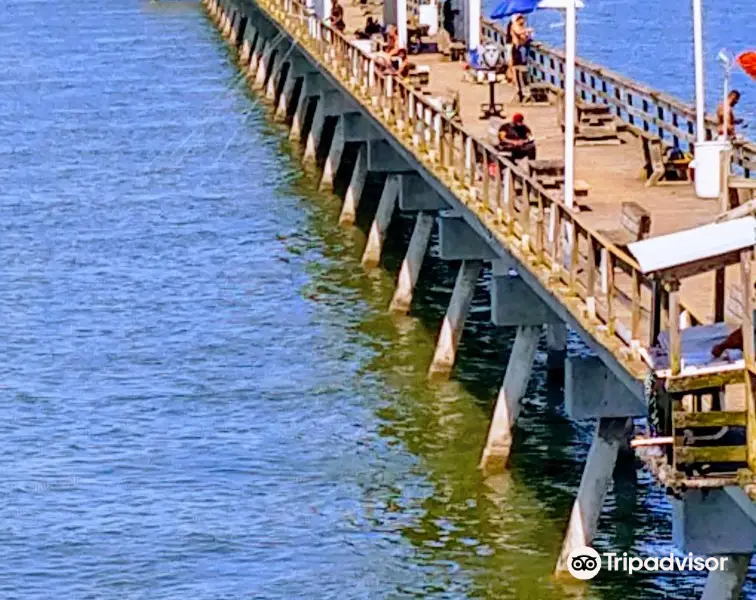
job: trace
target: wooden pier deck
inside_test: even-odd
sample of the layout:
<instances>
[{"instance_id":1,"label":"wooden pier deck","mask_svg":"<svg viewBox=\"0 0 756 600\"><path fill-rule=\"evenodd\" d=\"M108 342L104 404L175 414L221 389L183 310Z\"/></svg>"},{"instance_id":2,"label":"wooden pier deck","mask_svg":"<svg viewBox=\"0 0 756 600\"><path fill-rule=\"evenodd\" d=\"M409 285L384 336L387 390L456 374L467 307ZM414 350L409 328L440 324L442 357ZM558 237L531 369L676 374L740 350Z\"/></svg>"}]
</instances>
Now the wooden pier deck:
<instances>
[{"instance_id":1,"label":"wooden pier deck","mask_svg":"<svg viewBox=\"0 0 756 600\"><path fill-rule=\"evenodd\" d=\"M646 187L642 174L644 162L641 140L630 132L622 132L620 145L577 146L575 150L575 179L588 183L590 190L587 197L577 199L586 212L581 212L582 220L594 230L612 230L618 227L622 202L636 201L651 214L651 237L708 224L722 212L719 201L697 199L692 183L682 186L664 186ZM444 62L441 54L428 52L409 56L411 63L430 67L429 85L422 90L432 98L443 98L459 92L462 127L481 140L488 140L489 120L480 118L481 105L489 101L489 83L475 83L465 76L465 60ZM547 106L520 104L516 98L516 88L499 76L495 91L496 101L504 104L504 113L508 118L517 113L523 114L537 141L538 159L564 159L564 136L558 121L558 107L553 103ZM710 322L714 319L714 275L703 275L683 282L681 294L684 303L701 321ZM354 39L354 32L364 26L367 11L381 21L380 6L370 5L366 8L350 3L344 5L347 38ZM737 276L737 269L733 267L727 271L730 281Z\"/></svg>"}]
</instances>

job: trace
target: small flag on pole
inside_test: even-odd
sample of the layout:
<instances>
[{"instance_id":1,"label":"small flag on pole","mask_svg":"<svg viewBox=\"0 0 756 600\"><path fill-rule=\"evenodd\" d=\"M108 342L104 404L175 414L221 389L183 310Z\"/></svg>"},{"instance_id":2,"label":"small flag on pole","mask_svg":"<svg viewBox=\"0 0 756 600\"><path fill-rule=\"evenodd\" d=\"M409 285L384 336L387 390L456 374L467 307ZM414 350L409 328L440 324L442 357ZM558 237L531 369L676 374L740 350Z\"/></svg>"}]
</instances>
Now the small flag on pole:
<instances>
[{"instance_id":1,"label":"small flag on pole","mask_svg":"<svg viewBox=\"0 0 756 600\"><path fill-rule=\"evenodd\" d=\"M737 62L746 73L753 78L756 79L756 51L747 51L740 54L737 58Z\"/></svg>"}]
</instances>

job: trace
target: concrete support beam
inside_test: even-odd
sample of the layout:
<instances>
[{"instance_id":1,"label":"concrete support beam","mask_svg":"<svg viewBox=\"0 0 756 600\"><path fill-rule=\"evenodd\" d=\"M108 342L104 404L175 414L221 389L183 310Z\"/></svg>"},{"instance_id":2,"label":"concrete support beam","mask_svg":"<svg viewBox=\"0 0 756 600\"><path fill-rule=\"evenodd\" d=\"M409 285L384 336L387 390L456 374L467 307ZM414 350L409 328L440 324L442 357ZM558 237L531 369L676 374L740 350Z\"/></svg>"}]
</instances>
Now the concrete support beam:
<instances>
[{"instance_id":1,"label":"concrete support beam","mask_svg":"<svg viewBox=\"0 0 756 600\"><path fill-rule=\"evenodd\" d=\"M576 420L617 417L645 417L649 412L644 402L623 385L597 356L574 356L566 359L565 368L565 409L570 418Z\"/></svg>"},{"instance_id":2,"label":"concrete support beam","mask_svg":"<svg viewBox=\"0 0 756 600\"><path fill-rule=\"evenodd\" d=\"M250 62L253 50L257 40L257 30L254 25L248 22L243 34L241 51L240 52L239 62L242 67L248 67Z\"/></svg>"},{"instance_id":3,"label":"concrete support beam","mask_svg":"<svg viewBox=\"0 0 756 600\"><path fill-rule=\"evenodd\" d=\"M315 162L321 139L325 120L325 113L324 106L326 101L325 97L322 93L317 102L316 107L306 144L303 158L303 162L308 163L313 163Z\"/></svg>"},{"instance_id":4,"label":"concrete support beam","mask_svg":"<svg viewBox=\"0 0 756 600\"><path fill-rule=\"evenodd\" d=\"M419 211L406 254L401 266L396 290L392 298L389 309L392 313L403 314L408 312L411 305L414 291L430 239L433 225L435 219L433 215Z\"/></svg>"},{"instance_id":5,"label":"concrete support beam","mask_svg":"<svg viewBox=\"0 0 756 600\"><path fill-rule=\"evenodd\" d=\"M448 210L450 207L443 199L421 176L416 173L408 173L401 176L402 185L399 196L399 208L403 211L429 211Z\"/></svg>"},{"instance_id":6,"label":"concrete support beam","mask_svg":"<svg viewBox=\"0 0 756 600\"><path fill-rule=\"evenodd\" d=\"M452 294L449 306L443 321L432 362L428 374L430 378L439 378L448 376L451 372L455 362L458 345L462 335L464 326L474 294L476 283L482 268L483 260L465 260L461 264Z\"/></svg>"},{"instance_id":7,"label":"concrete support beam","mask_svg":"<svg viewBox=\"0 0 756 600\"><path fill-rule=\"evenodd\" d=\"M246 16L240 11L235 11L235 17L233 20L229 36L229 41L232 45L237 46L241 41L244 32L242 28L242 23Z\"/></svg>"},{"instance_id":8,"label":"concrete support beam","mask_svg":"<svg viewBox=\"0 0 756 600\"><path fill-rule=\"evenodd\" d=\"M556 568L556 574L567 573L568 558L573 549L591 545L595 535L601 510L612 479L612 475L620 446L626 437L632 421L625 418L614 419L602 418L599 422L590 448L576 499L573 505L568 527Z\"/></svg>"},{"instance_id":9,"label":"concrete support beam","mask_svg":"<svg viewBox=\"0 0 756 600\"><path fill-rule=\"evenodd\" d=\"M439 216L439 248L441 260L494 260L500 257L489 244L461 217L453 216L445 216L442 212Z\"/></svg>"},{"instance_id":10,"label":"concrete support beam","mask_svg":"<svg viewBox=\"0 0 756 600\"><path fill-rule=\"evenodd\" d=\"M334 131L328 155L326 159L319 187L322 190L331 190L333 187L334 180L340 164L345 146L344 123L344 119L340 117L337 122Z\"/></svg>"},{"instance_id":11,"label":"concrete support beam","mask_svg":"<svg viewBox=\"0 0 756 600\"><path fill-rule=\"evenodd\" d=\"M263 62L263 58L269 50L270 45L267 39L263 36L262 32L258 32L257 41L255 46L252 50L251 56L246 75L250 79L253 81L257 81L257 75Z\"/></svg>"},{"instance_id":12,"label":"concrete support beam","mask_svg":"<svg viewBox=\"0 0 756 600\"><path fill-rule=\"evenodd\" d=\"M304 77L300 93L296 110L295 110L289 135L290 141L299 141L301 138L302 130L305 124L304 122L310 97L318 96L322 87L322 77L316 73L307 73Z\"/></svg>"},{"instance_id":13,"label":"concrete support beam","mask_svg":"<svg viewBox=\"0 0 756 600\"><path fill-rule=\"evenodd\" d=\"M681 499L672 499L673 515L673 542L684 552L691 552L698 555L713 555L752 554L756 552L756 524L753 513L754 504L741 489L734 487L730 488L709 490L690 490L684 493Z\"/></svg>"},{"instance_id":14,"label":"concrete support beam","mask_svg":"<svg viewBox=\"0 0 756 600\"><path fill-rule=\"evenodd\" d=\"M553 371L563 371L565 367L565 363L567 352L567 328L565 322L557 322L547 325L546 329L548 354L547 355L547 369Z\"/></svg>"},{"instance_id":15,"label":"concrete support beam","mask_svg":"<svg viewBox=\"0 0 756 600\"><path fill-rule=\"evenodd\" d=\"M380 134L369 122L358 113L348 112L344 112L341 117L344 123L344 130L345 142L365 142L380 139Z\"/></svg>"},{"instance_id":16,"label":"concrete support beam","mask_svg":"<svg viewBox=\"0 0 756 600\"><path fill-rule=\"evenodd\" d=\"M361 261L364 268L375 268L380 262L383 245L393 214L400 188L402 175L389 175L386 180L374 219L368 237L367 244Z\"/></svg>"},{"instance_id":17,"label":"concrete support beam","mask_svg":"<svg viewBox=\"0 0 756 600\"><path fill-rule=\"evenodd\" d=\"M326 102L324 103L325 117L341 116L348 114L354 114L359 117L359 109L356 104L339 91L335 90L328 90L327 92L323 92L323 96L327 94Z\"/></svg>"},{"instance_id":18,"label":"concrete support beam","mask_svg":"<svg viewBox=\"0 0 756 600\"><path fill-rule=\"evenodd\" d=\"M216 25L218 29L221 34L225 26L226 18L226 10L225 3L221 3L219 8L217 20Z\"/></svg>"},{"instance_id":19,"label":"concrete support beam","mask_svg":"<svg viewBox=\"0 0 756 600\"><path fill-rule=\"evenodd\" d=\"M279 78L281 74L282 68L288 57L288 53L291 46L288 41L279 43L278 51L271 58L269 69L269 74L265 90L265 97L272 102L277 102L276 94Z\"/></svg>"},{"instance_id":20,"label":"concrete support beam","mask_svg":"<svg viewBox=\"0 0 756 600\"><path fill-rule=\"evenodd\" d=\"M701 600L739 600L741 596L741 590L746 577L751 558L751 555L729 555L720 558L726 559L724 562L724 569L709 572L706 581Z\"/></svg>"},{"instance_id":21,"label":"concrete support beam","mask_svg":"<svg viewBox=\"0 0 756 600\"><path fill-rule=\"evenodd\" d=\"M293 66L290 66L281 94L278 100L274 116L275 120L283 121L289 116L292 106L293 96L298 79L302 79L293 70Z\"/></svg>"},{"instance_id":22,"label":"concrete support beam","mask_svg":"<svg viewBox=\"0 0 756 600\"><path fill-rule=\"evenodd\" d=\"M372 172L391 173L397 173L412 172L413 170L409 164L402 158L399 155L387 141L383 140L374 140L367 143L367 149L368 170Z\"/></svg>"},{"instance_id":23,"label":"concrete support beam","mask_svg":"<svg viewBox=\"0 0 756 600\"><path fill-rule=\"evenodd\" d=\"M358 152L357 158L349 185L348 185L339 221L339 225L353 225L356 219L357 210L368 173L366 151L365 147L361 146Z\"/></svg>"},{"instance_id":24,"label":"concrete support beam","mask_svg":"<svg viewBox=\"0 0 756 600\"><path fill-rule=\"evenodd\" d=\"M492 277L490 286L491 308L491 321L498 326L538 326L560 322L558 318L543 302L533 290L512 270L510 260L492 260Z\"/></svg>"},{"instance_id":25,"label":"concrete support beam","mask_svg":"<svg viewBox=\"0 0 756 600\"><path fill-rule=\"evenodd\" d=\"M232 26L237 17L237 12L234 8L230 7L226 12L222 30L222 34L225 39L230 40L231 36Z\"/></svg>"},{"instance_id":26,"label":"concrete support beam","mask_svg":"<svg viewBox=\"0 0 756 600\"><path fill-rule=\"evenodd\" d=\"M266 40L259 62L254 81L253 88L258 91L263 91L267 79L270 66L272 53L275 48L274 44Z\"/></svg>"},{"instance_id":27,"label":"concrete support beam","mask_svg":"<svg viewBox=\"0 0 756 600\"><path fill-rule=\"evenodd\" d=\"M506 467L510 456L513 439L513 432L521 406L520 402L525 395L531 374L541 330L540 326L520 326L517 331L502 385L497 398L487 440L479 467L488 475L503 471Z\"/></svg>"}]
</instances>

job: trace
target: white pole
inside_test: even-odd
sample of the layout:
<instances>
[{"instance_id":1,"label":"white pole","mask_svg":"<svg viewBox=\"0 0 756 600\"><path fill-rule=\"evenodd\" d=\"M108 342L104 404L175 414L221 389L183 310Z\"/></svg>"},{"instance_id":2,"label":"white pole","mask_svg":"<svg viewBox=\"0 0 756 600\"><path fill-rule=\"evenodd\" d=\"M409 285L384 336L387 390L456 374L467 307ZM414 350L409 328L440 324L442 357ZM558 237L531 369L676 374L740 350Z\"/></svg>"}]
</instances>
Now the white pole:
<instances>
[{"instance_id":1,"label":"white pole","mask_svg":"<svg viewBox=\"0 0 756 600\"><path fill-rule=\"evenodd\" d=\"M723 135L725 140L729 139L728 131L729 115L729 65L724 65L724 92L722 110L723 108Z\"/></svg>"},{"instance_id":2,"label":"white pole","mask_svg":"<svg viewBox=\"0 0 756 600\"><path fill-rule=\"evenodd\" d=\"M695 69L696 116L696 123L697 143L705 142L705 106L703 48L702 13L702 0L693 0L694 49Z\"/></svg>"},{"instance_id":3,"label":"white pole","mask_svg":"<svg viewBox=\"0 0 756 600\"><path fill-rule=\"evenodd\" d=\"M575 0L568 0L566 4L565 43L566 58L565 71L565 145L564 152L565 174L564 201L567 207L572 208L574 204L574 149L575 127L575 78L576 42L576 13Z\"/></svg>"},{"instance_id":4,"label":"white pole","mask_svg":"<svg viewBox=\"0 0 756 600\"><path fill-rule=\"evenodd\" d=\"M407 0L396 0L396 22L399 46L402 48L407 48L407 23L408 19L407 12Z\"/></svg>"},{"instance_id":5,"label":"white pole","mask_svg":"<svg viewBox=\"0 0 756 600\"><path fill-rule=\"evenodd\" d=\"M467 40L468 50L476 50L480 45L481 13L481 0L467 0L467 21L468 25Z\"/></svg>"}]
</instances>

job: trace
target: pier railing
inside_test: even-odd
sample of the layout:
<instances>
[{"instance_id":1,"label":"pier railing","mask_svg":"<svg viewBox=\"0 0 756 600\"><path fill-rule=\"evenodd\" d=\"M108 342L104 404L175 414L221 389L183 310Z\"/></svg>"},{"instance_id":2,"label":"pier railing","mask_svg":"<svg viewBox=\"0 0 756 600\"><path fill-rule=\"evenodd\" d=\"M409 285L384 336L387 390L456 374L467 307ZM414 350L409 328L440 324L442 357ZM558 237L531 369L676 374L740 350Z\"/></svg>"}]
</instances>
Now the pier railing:
<instances>
[{"instance_id":1,"label":"pier railing","mask_svg":"<svg viewBox=\"0 0 756 600\"><path fill-rule=\"evenodd\" d=\"M501 242L575 317L589 331L639 378L646 372L644 347L653 346L655 334L651 316L661 310L663 327L670 318L668 294L643 275L634 259L586 224L579 213L567 206L559 193L549 191L488 144L476 138L444 111L440 103L424 95L401 78L384 72L371 55L314 16L307 7L296 0L259 0L301 45L407 147L420 163L456 195L486 226L494 243ZM693 325L701 322L689 311Z\"/></svg>"},{"instance_id":2,"label":"pier railing","mask_svg":"<svg viewBox=\"0 0 756 600\"><path fill-rule=\"evenodd\" d=\"M576 92L584 102L608 104L619 119L638 130L657 137L671 146L692 152L696 137L696 115L694 107L660 91L651 89L603 67L578 58L576 64ZM564 90L565 57L563 52L540 43L534 43L531 48L530 69L534 78ZM741 167L746 177L756 176L756 144L748 140L736 140L733 144L733 162ZM482 40L503 45L505 37L504 29L496 23L484 20L482 26ZM717 125L715 117L707 116L707 136L714 136Z\"/></svg>"}]
</instances>

